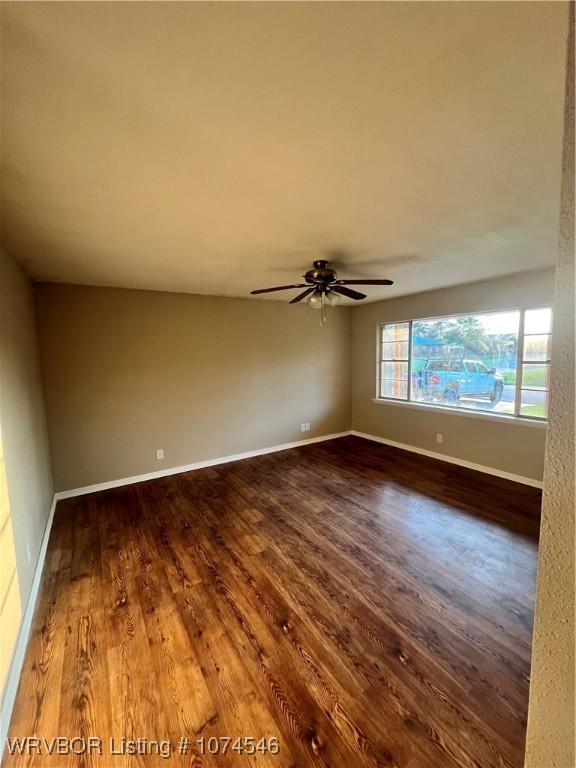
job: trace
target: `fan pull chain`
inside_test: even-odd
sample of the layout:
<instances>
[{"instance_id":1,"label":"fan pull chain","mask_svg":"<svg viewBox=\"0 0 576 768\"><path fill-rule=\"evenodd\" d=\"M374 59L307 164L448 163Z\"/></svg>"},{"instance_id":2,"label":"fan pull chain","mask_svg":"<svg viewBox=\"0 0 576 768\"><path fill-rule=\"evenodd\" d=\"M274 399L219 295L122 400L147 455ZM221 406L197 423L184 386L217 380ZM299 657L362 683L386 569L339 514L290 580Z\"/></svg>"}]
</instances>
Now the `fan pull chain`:
<instances>
[{"instance_id":1,"label":"fan pull chain","mask_svg":"<svg viewBox=\"0 0 576 768\"><path fill-rule=\"evenodd\" d=\"M326 318L326 305L325 294L321 292L321 298L320 321L320 326L323 327L326 325L327 316Z\"/></svg>"}]
</instances>

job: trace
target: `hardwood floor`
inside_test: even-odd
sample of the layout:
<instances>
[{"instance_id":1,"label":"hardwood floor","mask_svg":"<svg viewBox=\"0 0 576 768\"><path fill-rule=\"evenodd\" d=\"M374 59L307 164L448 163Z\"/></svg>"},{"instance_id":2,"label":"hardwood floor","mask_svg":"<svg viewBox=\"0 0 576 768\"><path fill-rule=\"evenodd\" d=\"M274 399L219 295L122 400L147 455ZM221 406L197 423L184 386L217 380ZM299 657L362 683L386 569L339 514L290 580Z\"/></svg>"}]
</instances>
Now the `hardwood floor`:
<instances>
[{"instance_id":1,"label":"hardwood floor","mask_svg":"<svg viewBox=\"0 0 576 768\"><path fill-rule=\"evenodd\" d=\"M453 768L518 768L523 765L540 498L537 490L350 437L58 502L41 589L9 737L101 737L103 754L75 755L5 755L4 766L219 766L256 765L268 768L297 766ZM230 742L226 754L202 755L203 748L226 745L210 737L278 737L280 754L249 754L250 742ZM165 760L151 744L148 755L110 755L110 736L119 751L122 739L170 740L173 753ZM186 756L175 752L180 738L190 739Z\"/></svg>"}]
</instances>

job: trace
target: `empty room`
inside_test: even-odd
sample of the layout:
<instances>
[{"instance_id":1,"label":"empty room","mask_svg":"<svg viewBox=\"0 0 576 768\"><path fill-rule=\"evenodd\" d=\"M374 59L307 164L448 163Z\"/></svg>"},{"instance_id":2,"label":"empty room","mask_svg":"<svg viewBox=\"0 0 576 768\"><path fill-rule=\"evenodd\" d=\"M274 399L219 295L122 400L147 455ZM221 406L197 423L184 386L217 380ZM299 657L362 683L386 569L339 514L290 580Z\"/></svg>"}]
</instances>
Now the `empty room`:
<instances>
[{"instance_id":1,"label":"empty room","mask_svg":"<svg viewBox=\"0 0 576 768\"><path fill-rule=\"evenodd\" d=\"M575 768L574 569L574 3L570 2L2 2L0 6L0 619L1 756L3 768L158 768L162 766L289 768Z\"/></svg>"}]
</instances>

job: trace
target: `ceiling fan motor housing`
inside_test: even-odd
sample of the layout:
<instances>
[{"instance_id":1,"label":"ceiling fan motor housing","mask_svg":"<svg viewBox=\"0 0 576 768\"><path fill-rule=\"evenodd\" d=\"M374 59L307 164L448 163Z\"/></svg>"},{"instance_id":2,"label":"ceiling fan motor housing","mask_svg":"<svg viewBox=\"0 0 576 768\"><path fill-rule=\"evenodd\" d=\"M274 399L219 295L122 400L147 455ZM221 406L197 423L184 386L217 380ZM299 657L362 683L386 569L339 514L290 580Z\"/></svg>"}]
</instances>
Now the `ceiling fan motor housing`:
<instances>
[{"instance_id":1,"label":"ceiling fan motor housing","mask_svg":"<svg viewBox=\"0 0 576 768\"><path fill-rule=\"evenodd\" d=\"M313 268L305 273L304 277L306 282L318 285L321 289L327 286L335 280L336 276L336 271L328 267L328 262L324 260L317 260L313 262Z\"/></svg>"}]
</instances>

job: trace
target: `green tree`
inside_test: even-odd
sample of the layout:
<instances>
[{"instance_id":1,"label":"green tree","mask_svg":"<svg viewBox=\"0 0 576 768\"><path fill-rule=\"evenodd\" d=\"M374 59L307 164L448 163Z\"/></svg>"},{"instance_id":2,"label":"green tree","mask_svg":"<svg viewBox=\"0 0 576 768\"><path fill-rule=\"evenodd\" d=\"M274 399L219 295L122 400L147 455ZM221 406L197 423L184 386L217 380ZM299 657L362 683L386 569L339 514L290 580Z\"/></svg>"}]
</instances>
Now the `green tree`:
<instances>
[{"instance_id":1,"label":"green tree","mask_svg":"<svg viewBox=\"0 0 576 768\"><path fill-rule=\"evenodd\" d=\"M491 340L486 334L480 321L475 316L464 316L445 320L436 320L428 322L416 321L413 325L414 336L441 340L446 347L460 347L469 352L479 355L486 355L491 349Z\"/></svg>"},{"instance_id":2,"label":"green tree","mask_svg":"<svg viewBox=\"0 0 576 768\"><path fill-rule=\"evenodd\" d=\"M433 321L425 321L427 322L417 321L413 321L413 334L420 337L432 339L439 339L443 340L445 331L447 326L447 321L443 320L437 320Z\"/></svg>"},{"instance_id":3,"label":"green tree","mask_svg":"<svg viewBox=\"0 0 576 768\"><path fill-rule=\"evenodd\" d=\"M454 324L446 330L444 337L447 344L451 346L461 346L473 353L480 355L489 351L490 347L490 342L485 333L483 326L477 318L472 316L456 318Z\"/></svg>"}]
</instances>

